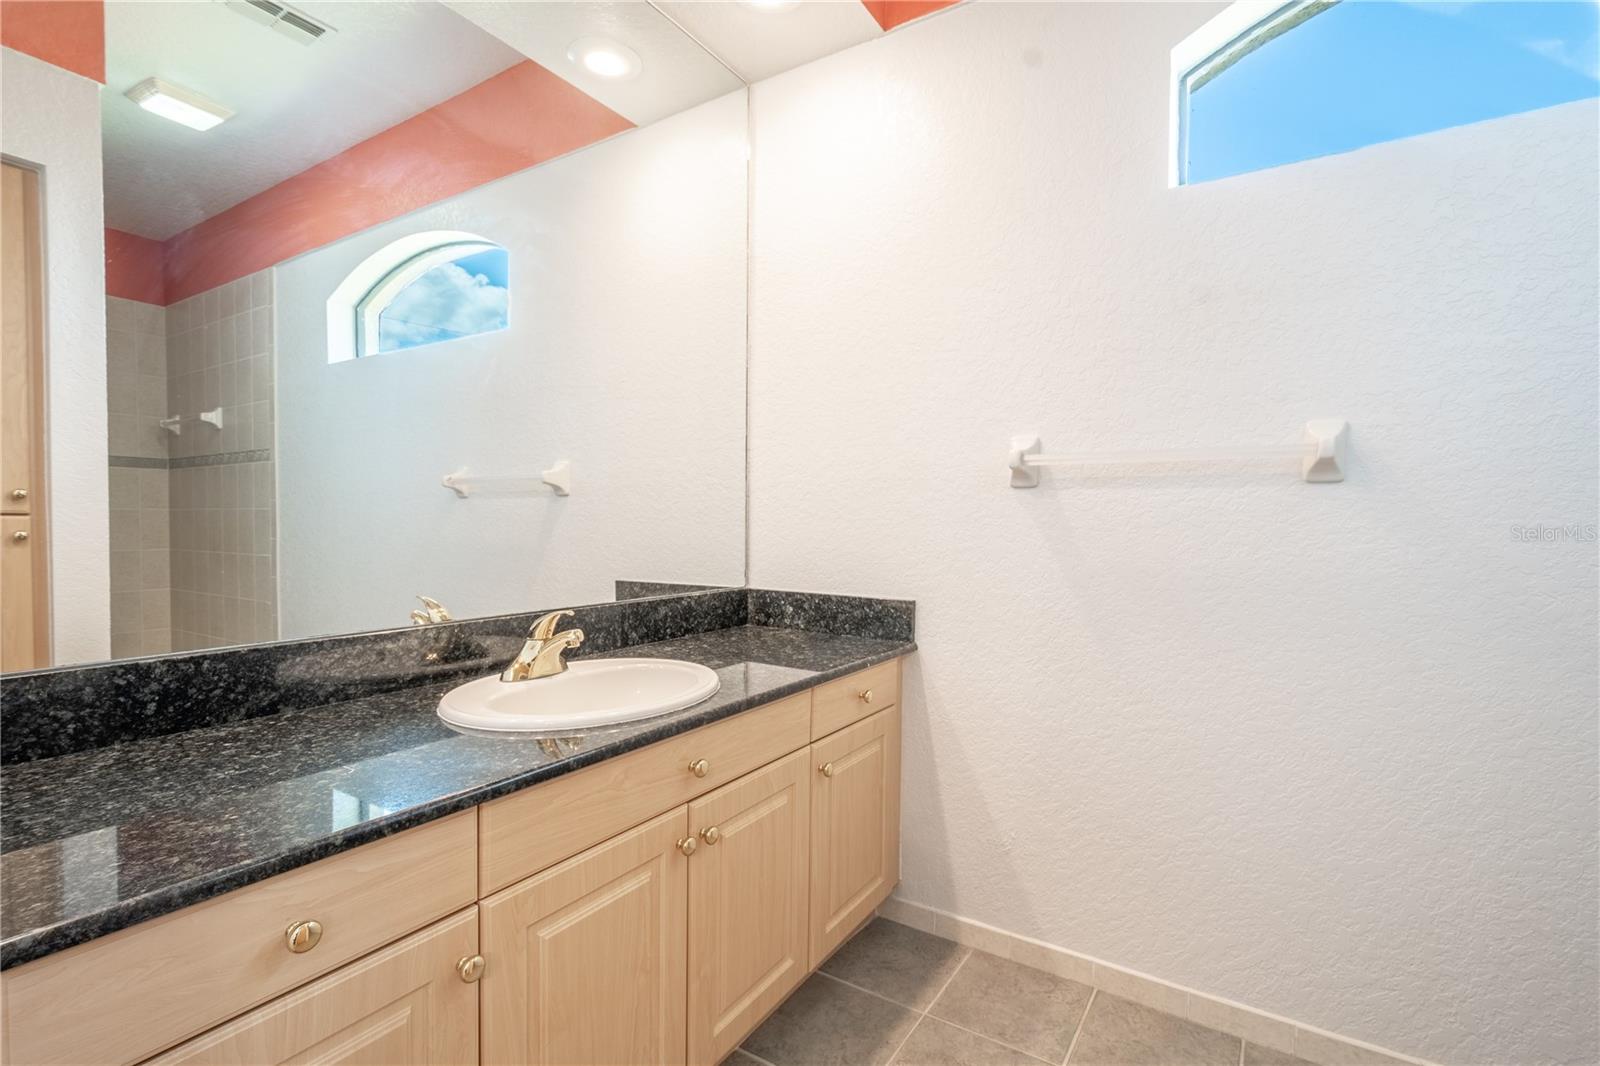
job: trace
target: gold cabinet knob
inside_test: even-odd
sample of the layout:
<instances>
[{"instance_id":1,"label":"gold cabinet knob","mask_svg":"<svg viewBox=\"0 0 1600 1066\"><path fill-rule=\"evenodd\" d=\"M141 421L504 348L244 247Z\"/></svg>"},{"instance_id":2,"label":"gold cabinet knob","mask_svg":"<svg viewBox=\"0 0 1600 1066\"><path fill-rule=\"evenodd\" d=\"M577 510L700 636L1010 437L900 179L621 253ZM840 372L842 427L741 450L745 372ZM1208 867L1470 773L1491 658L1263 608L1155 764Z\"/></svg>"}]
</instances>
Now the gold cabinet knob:
<instances>
[{"instance_id":1,"label":"gold cabinet knob","mask_svg":"<svg viewBox=\"0 0 1600 1066\"><path fill-rule=\"evenodd\" d=\"M285 936L288 949L294 953L304 953L315 947L320 941L323 931L321 923L314 920L294 922L287 928Z\"/></svg>"},{"instance_id":2,"label":"gold cabinet knob","mask_svg":"<svg viewBox=\"0 0 1600 1066\"><path fill-rule=\"evenodd\" d=\"M835 769L833 763L830 761L822 764L818 767L818 771L826 778L833 778Z\"/></svg>"},{"instance_id":3,"label":"gold cabinet knob","mask_svg":"<svg viewBox=\"0 0 1600 1066\"><path fill-rule=\"evenodd\" d=\"M716 826L711 826L701 831L700 836L708 846L713 846L717 844L721 838L720 828Z\"/></svg>"},{"instance_id":4,"label":"gold cabinet knob","mask_svg":"<svg viewBox=\"0 0 1600 1066\"><path fill-rule=\"evenodd\" d=\"M29 539L29 534L25 531L20 530L13 532L12 537L13 541L20 543L25 542Z\"/></svg>"},{"instance_id":5,"label":"gold cabinet knob","mask_svg":"<svg viewBox=\"0 0 1600 1066\"><path fill-rule=\"evenodd\" d=\"M697 849L698 843L695 837L691 836L686 838L680 839L677 843L677 848L686 856L692 855Z\"/></svg>"},{"instance_id":6,"label":"gold cabinet knob","mask_svg":"<svg viewBox=\"0 0 1600 1066\"><path fill-rule=\"evenodd\" d=\"M688 769L696 778L705 778L709 772L709 763L706 759L702 758L693 761L688 765Z\"/></svg>"},{"instance_id":7,"label":"gold cabinet knob","mask_svg":"<svg viewBox=\"0 0 1600 1066\"><path fill-rule=\"evenodd\" d=\"M486 967L486 960L480 955L472 955L460 959L457 963L455 969L461 980L467 983L475 983L482 977Z\"/></svg>"},{"instance_id":8,"label":"gold cabinet knob","mask_svg":"<svg viewBox=\"0 0 1600 1066\"><path fill-rule=\"evenodd\" d=\"M11 491L10 495L12 499L20 501L28 498L28 490L22 488L18 488Z\"/></svg>"},{"instance_id":9,"label":"gold cabinet knob","mask_svg":"<svg viewBox=\"0 0 1600 1066\"><path fill-rule=\"evenodd\" d=\"M861 691L858 695L860 701L870 705L874 698L873 692L870 688Z\"/></svg>"}]
</instances>

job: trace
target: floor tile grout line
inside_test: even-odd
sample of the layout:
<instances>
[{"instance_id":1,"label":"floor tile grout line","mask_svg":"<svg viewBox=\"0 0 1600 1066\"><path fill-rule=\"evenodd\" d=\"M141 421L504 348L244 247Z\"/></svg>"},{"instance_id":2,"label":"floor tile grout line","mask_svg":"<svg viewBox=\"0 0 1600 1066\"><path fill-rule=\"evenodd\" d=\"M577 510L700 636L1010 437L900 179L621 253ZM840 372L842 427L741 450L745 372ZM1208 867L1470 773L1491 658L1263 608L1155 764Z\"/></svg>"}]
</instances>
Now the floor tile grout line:
<instances>
[{"instance_id":1,"label":"floor tile grout line","mask_svg":"<svg viewBox=\"0 0 1600 1066\"><path fill-rule=\"evenodd\" d=\"M839 976L822 969L814 970L814 975L823 976L848 987L865 993L921 1016L927 1013L927 1008L919 1008L895 999L887 995ZM952 975L943 984L930 1002L930 1007L944 991L971 953L972 949L965 949L968 954L963 956Z\"/></svg>"},{"instance_id":2,"label":"floor tile grout line","mask_svg":"<svg viewBox=\"0 0 1600 1066\"><path fill-rule=\"evenodd\" d=\"M1045 1066L1049 1066L1048 1061L1030 1052L991 1035L969 1028L944 1017L932 1014L932 1009L952 983L967 961L977 953L978 949L965 945L957 945L964 948L966 953L948 978L929 1002L928 1008L920 1012L921 1018L929 1019L977 1037L985 1041L1014 1051ZM904 1045L905 1040L896 1051L896 1056Z\"/></svg>"},{"instance_id":3,"label":"floor tile grout line","mask_svg":"<svg viewBox=\"0 0 1600 1066\"><path fill-rule=\"evenodd\" d=\"M920 1017L926 1012L885 995L832 974L819 970L814 975L825 977L830 980L883 1001L907 1011Z\"/></svg>"},{"instance_id":4,"label":"floor tile grout line","mask_svg":"<svg viewBox=\"0 0 1600 1066\"><path fill-rule=\"evenodd\" d=\"M928 1012L943 994L973 954L973 949L966 946L966 953L934 996L929 999L927 1007L917 1012L917 1018L886 1061L887 1066L893 1065L914 1033L929 1016Z\"/></svg>"},{"instance_id":5,"label":"floor tile grout line","mask_svg":"<svg viewBox=\"0 0 1600 1066\"><path fill-rule=\"evenodd\" d=\"M885 1066L894 1066L901 1052L912 1036L928 1017L927 1013L919 1013L915 1018L913 1024L891 1054L885 1061Z\"/></svg>"},{"instance_id":6,"label":"floor tile grout line","mask_svg":"<svg viewBox=\"0 0 1600 1066\"><path fill-rule=\"evenodd\" d=\"M753 1054L741 1045L734 1050L738 1053L741 1053L759 1063L763 1066L775 1066L770 1061Z\"/></svg>"},{"instance_id":7,"label":"floor tile grout line","mask_svg":"<svg viewBox=\"0 0 1600 1066\"><path fill-rule=\"evenodd\" d=\"M1016 1052L1044 1066L1053 1066L1048 1061L1029 1051L988 1034L964 1026L937 1015L926 1013L923 1017L977 1037L987 1043L996 1045Z\"/></svg>"},{"instance_id":8,"label":"floor tile grout line","mask_svg":"<svg viewBox=\"0 0 1600 1066\"><path fill-rule=\"evenodd\" d=\"M1100 990L1096 987L1091 985L1091 994L1085 1006L1084 1011L1076 1027L1065 1057L1062 1061L1061 1066L1066 1066L1070 1061L1095 1000Z\"/></svg>"},{"instance_id":9,"label":"floor tile grout line","mask_svg":"<svg viewBox=\"0 0 1600 1066\"><path fill-rule=\"evenodd\" d=\"M976 949L966 945L958 945L965 948L965 953L944 983L940 987L922 1011L923 1016L928 1015L959 974L966 964L975 955Z\"/></svg>"}]
</instances>

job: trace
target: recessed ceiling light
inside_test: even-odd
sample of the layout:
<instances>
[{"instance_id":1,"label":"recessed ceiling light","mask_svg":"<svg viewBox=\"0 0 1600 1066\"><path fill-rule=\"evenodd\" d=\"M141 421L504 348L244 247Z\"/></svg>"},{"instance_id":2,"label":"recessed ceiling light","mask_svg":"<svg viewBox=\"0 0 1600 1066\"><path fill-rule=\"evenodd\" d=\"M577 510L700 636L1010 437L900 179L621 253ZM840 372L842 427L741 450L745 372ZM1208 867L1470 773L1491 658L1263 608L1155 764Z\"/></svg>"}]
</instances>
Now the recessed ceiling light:
<instances>
[{"instance_id":1,"label":"recessed ceiling light","mask_svg":"<svg viewBox=\"0 0 1600 1066\"><path fill-rule=\"evenodd\" d=\"M759 10L771 12L788 10L799 5L799 0L741 0L748 6Z\"/></svg>"},{"instance_id":2,"label":"recessed ceiling light","mask_svg":"<svg viewBox=\"0 0 1600 1066\"><path fill-rule=\"evenodd\" d=\"M196 130L205 131L218 125L235 114L231 110L191 90L152 77L140 82L124 93L128 98L147 111Z\"/></svg>"},{"instance_id":3,"label":"recessed ceiling light","mask_svg":"<svg viewBox=\"0 0 1600 1066\"><path fill-rule=\"evenodd\" d=\"M612 80L626 80L637 76L642 68L642 62L638 54L626 46L611 40L599 37L585 37L572 42L567 52L568 58L590 73Z\"/></svg>"}]
</instances>

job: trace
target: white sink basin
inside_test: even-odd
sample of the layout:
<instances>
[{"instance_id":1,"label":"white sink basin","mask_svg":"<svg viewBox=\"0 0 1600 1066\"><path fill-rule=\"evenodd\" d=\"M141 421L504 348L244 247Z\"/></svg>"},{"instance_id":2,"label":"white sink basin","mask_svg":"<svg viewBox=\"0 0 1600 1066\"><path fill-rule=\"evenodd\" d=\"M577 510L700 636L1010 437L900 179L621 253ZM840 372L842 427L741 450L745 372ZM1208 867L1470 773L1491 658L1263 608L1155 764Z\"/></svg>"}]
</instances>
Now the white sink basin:
<instances>
[{"instance_id":1,"label":"white sink basin","mask_svg":"<svg viewBox=\"0 0 1600 1066\"><path fill-rule=\"evenodd\" d=\"M628 722L686 708L709 698L721 687L716 672L700 664L674 660L641 658L617 658L571 662L565 672L550 677L507 683L494 676L471 681L445 693L437 712L446 722L469 729L507 732L571 730Z\"/></svg>"}]
</instances>

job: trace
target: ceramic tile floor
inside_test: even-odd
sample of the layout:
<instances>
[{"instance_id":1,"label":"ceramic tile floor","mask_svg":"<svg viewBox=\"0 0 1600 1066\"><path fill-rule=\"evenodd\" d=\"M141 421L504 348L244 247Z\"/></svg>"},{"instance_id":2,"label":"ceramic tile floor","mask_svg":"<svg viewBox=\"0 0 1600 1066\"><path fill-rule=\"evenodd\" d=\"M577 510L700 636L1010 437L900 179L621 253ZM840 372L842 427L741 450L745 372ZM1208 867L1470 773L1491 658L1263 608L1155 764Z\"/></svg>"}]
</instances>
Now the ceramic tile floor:
<instances>
[{"instance_id":1,"label":"ceramic tile floor","mask_svg":"<svg viewBox=\"0 0 1600 1066\"><path fill-rule=\"evenodd\" d=\"M1310 1066L1300 1060L1106 993L879 917L843 947L725 1061L724 1066L1060 1066Z\"/></svg>"}]
</instances>

